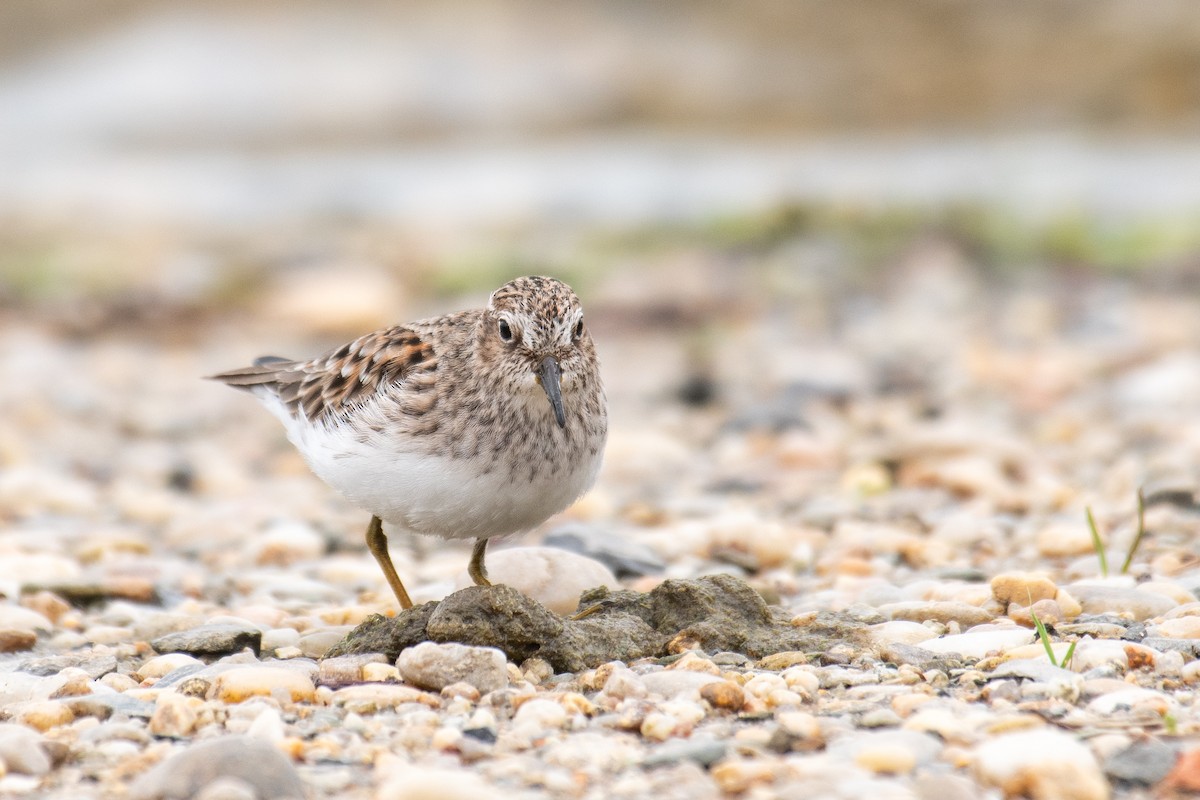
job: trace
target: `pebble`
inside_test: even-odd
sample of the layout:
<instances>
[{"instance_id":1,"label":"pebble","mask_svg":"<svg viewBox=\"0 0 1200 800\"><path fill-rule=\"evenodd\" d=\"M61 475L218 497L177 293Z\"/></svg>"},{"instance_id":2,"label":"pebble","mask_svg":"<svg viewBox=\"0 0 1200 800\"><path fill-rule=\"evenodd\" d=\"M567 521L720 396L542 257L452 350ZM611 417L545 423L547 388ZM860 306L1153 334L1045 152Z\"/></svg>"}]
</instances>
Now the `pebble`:
<instances>
[{"instance_id":1,"label":"pebble","mask_svg":"<svg viewBox=\"0 0 1200 800\"><path fill-rule=\"evenodd\" d=\"M61 701L52 700L27 703L10 712L16 721L42 732L71 723L76 718L69 705Z\"/></svg>"},{"instance_id":2,"label":"pebble","mask_svg":"<svg viewBox=\"0 0 1200 800\"><path fill-rule=\"evenodd\" d=\"M1028 606L1040 600L1055 599L1059 588L1047 577L1034 573L1004 573L993 577L990 583L993 596L1006 607L1013 602L1023 606Z\"/></svg>"},{"instance_id":3,"label":"pebble","mask_svg":"<svg viewBox=\"0 0 1200 800\"><path fill-rule=\"evenodd\" d=\"M352 711L359 714L368 714L410 703L418 703L433 708L439 708L441 704L438 696L410 686L381 684L368 684L335 690L328 700L333 705L345 707L347 711Z\"/></svg>"},{"instance_id":4,"label":"pebble","mask_svg":"<svg viewBox=\"0 0 1200 800\"><path fill-rule=\"evenodd\" d=\"M966 658L980 659L994 653L1002 653L1012 648L1029 643L1034 637L1034 632L1021 628L1013 628L982 631L970 631L965 633L945 636L921 643L922 648L938 654L956 653Z\"/></svg>"},{"instance_id":5,"label":"pebble","mask_svg":"<svg viewBox=\"0 0 1200 800\"><path fill-rule=\"evenodd\" d=\"M157 696L153 713L148 721L148 729L153 735L166 738L182 738L191 734L196 727L203 702L198 698L186 696L174 691L162 691Z\"/></svg>"},{"instance_id":6,"label":"pebble","mask_svg":"<svg viewBox=\"0 0 1200 800\"><path fill-rule=\"evenodd\" d=\"M8 603L0 603L0 629L22 631L32 633L53 631L55 627L54 623L46 616L33 609Z\"/></svg>"},{"instance_id":7,"label":"pebble","mask_svg":"<svg viewBox=\"0 0 1200 800\"><path fill-rule=\"evenodd\" d=\"M669 699L680 695L698 693L703 687L724 682L720 677L702 672L665 670L640 676L641 684L648 693Z\"/></svg>"},{"instance_id":8,"label":"pebble","mask_svg":"<svg viewBox=\"0 0 1200 800\"><path fill-rule=\"evenodd\" d=\"M1141 687L1130 687L1104 694L1088 703L1088 709L1104 717L1120 713L1146 711L1159 717L1176 710L1174 701L1164 694L1152 689Z\"/></svg>"},{"instance_id":9,"label":"pebble","mask_svg":"<svg viewBox=\"0 0 1200 800\"><path fill-rule=\"evenodd\" d=\"M1037 800L1107 800L1109 793L1108 785L1093 754L1072 735L1051 729L1039 729L1000 735L986 740L975 748L971 756L971 765L974 775L984 783L999 788L1007 797L1028 796Z\"/></svg>"},{"instance_id":10,"label":"pebble","mask_svg":"<svg viewBox=\"0 0 1200 800\"><path fill-rule=\"evenodd\" d=\"M342 641L351 630L351 626L345 625L325 628L304 633L300 636L296 646L303 657L317 659L322 658L332 647Z\"/></svg>"},{"instance_id":11,"label":"pebble","mask_svg":"<svg viewBox=\"0 0 1200 800\"><path fill-rule=\"evenodd\" d=\"M930 621L945 624L953 622L965 627L969 627L990 622L994 618L993 614L982 608L964 603L952 601L906 601L881 605L878 610L891 620L903 620L920 623Z\"/></svg>"},{"instance_id":12,"label":"pebble","mask_svg":"<svg viewBox=\"0 0 1200 800\"><path fill-rule=\"evenodd\" d=\"M610 531L595 527L575 524L563 526L550 532L542 542L547 546L570 551L602 563L618 578L637 577L662 573L666 568L666 563L653 549L634 540L617 535Z\"/></svg>"},{"instance_id":13,"label":"pebble","mask_svg":"<svg viewBox=\"0 0 1200 800\"><path fill-rule=\"evenodd\" d=\"M728 743L706 736L697 736L690 739L668 741L651 749L649 753L642 761L643 766L652 767L684 761L689 761L704 767L708 767L724 758L728 751Z\"/></svg>"},{"instance_id":14,"label":"pebble","mask_svg":"<svg viewBox=\"0 0 1200 800\"><path fill-rule=\"evenodd\" d=\"M322 685L337 687L369 680L363 670L370 664L386 664L386 658L383 654L369 653L367 654L349 655L323 659L320 663L317 681Z\"/></svg>"},{"instance_id":15,"label":"pebble","mask_svg":"<svg viewBox=\"0 0 1200 800\"><path fill-rule=\"evenodd\" d=\"M1171 619L1167 619L1151 627L1148 631L1154 636L1178 639L1200 639L1200 616L1190 616Z\"/></svg>"},{"instance_id":16,"label":"pebble","mask_svg":"<svg viewBox=\"0 0 1200 800\"><path fill-rule=\"evenodd\" d=\"M919 645L926 641L937 637L937 633L919 622L899 620L895 620L870 626L869 631L872 638L876 643Z\"/></svg>"},{"instance_id":17,"label":"pebble","mask_svg":"<svg viewBox=\"0 0 1200 800\"><path fill-rule=\"evenodd\" d=\"M742 688L735 683L725 680L719 682L706 684L700 687L699 692L701 699L707 702L715 709L730 711L740 711L745 703L745 693Z\"/></svg>"},{"instance_id":18,"label":"pebble","mask_svg":"<svg viewBox=\"0 0 1200 800\"><path fill-rule=\"evenodd\" d=\"M604 585L612 589L620 588L617 579L610 569L598 560L554 547L521 547L496 550L487 554L487 566L490 579L494 582L509 585L558 614L570 614L576 610L581 592ZM462 589L474 583L464 571L456 578L456 589Z\"/></svg>"},{"instance_id":19,"label":"pebble","mask_svg":"<svg viewBox=\"0 0 1200 800\"><path fill-rule=\"evenodd\" d=\"M280 667L262 666L247 666L223 671L215 677L210 692L213 697L227 703L239 703L256 696L271 696L283 702L312 702L315 696L315 688L312 681L299 671Z\"/></svg>"},{"instance_id":20,"label":"pebble","mask_svg":"<svg viewBox=\"0 0 1200 800\"><path fill-rule=\"evenodd\" d=\"M0 628L0 653L7 653L23 651L32 649L37 641L37 634L32 631L9 628Z\"/></svg>"},{"instance_id":21,"label":"pebble","mask_svg":"<svg viewBox=\"0 0 1200 800\"><path fill-rule=\"evenodd\" d=\"M462 769L438 768L404 764L392 767L374 795L374 800L474 800L498 796L495 787L478 775Z\"/></svg>"},{"instance_id":22,"label":"pebble","mask_svg":"<svg viewBox=\"0 0 1200 800\"><path fill-rule=\"evenodd\" d=\"M10 723L0 723L0 760L6 772L37 776L46 775L50 770L52 765L49 757L43 747L43 738L34 730L23 725Z\"/></svg>"},{"instance_id":23,"label":"pebble","mask_svg":"<svg viewBox=\"0 0 1200 800\"><path fill-rule=\"evenodd\" d=\"M517 710L513 718L513 724L517 727L531 728L537 731L554 730L562 727L566 724L568 717L566 710L557 702L546 699L535 698L523 702Z\"/></svg>"},{"instance_id":24,"label":"pebble","mask_svg":"<svg viewBox=\"0 0 1200 800\"><path fill-rule=\"evenodd\" d=\"M145 681L157 680L182 667L189 666L194 666L198 669L203 667L203 662L185 653L170 653L149 659L138 669L136 674L140 680Z\"/></svg>"},{"instance_id":25,"label":"pebble","mask_svg":"<svg viewBox=\"0 0 1200 800\"><path fill-rule=\"evenodd\" d=\"M1104 614L1108 613L1127 616L1135 620L1142 621L1166 614L1179 603L1161 594L1143 591L1139 589L1120 586L1090 585L1077 583L1065 587L1072 597L1076 599L1086 614Z\"/></svg>"},{"instance_id":26,"label":"pebble","mask_svg":"<svg viewBox=\"0 0 1200 800\"><path fill-rule=\"evenodd\" d=\"M1180 792L1193 793L1200 792L1200 750L1193 749L1185 752L1178 759L1159 787L1163 796L1172 796L1167 793L1176 793Z\"/></svg>"},{"instance_id":27,"label":"pebble","mask_svg":"<svg viewBox=\"0 0 1200 800\"><path fill-rule=\"evenodd\" d=\"M1179 758L1179 752L1175 747L1153 738L1136 741L1105 759L1103 767L1106 774L1111 778L1124 783L1145 786L1157 785L1171 772Z\"/></svg>"},{"instance_id":28,"label":"pebble","mask_svg":"<svg viewBox=\"0 0 1200 800\"><path fill-rule=\"evenodd\" d=\"M935 737L929 734L910 730L896 730L892 731L864 732L842 738L829 745L826 752L833 758L848 758L861 767L875 773L902 774L912 773L918 765L929 763L941 753L942 745Z\"/></svg>"},{"instance_id":29,"label":"pebble","mask_svg":"<svg viewBox=\"0 0 1200 800\"><path fill-rule=\"evenodd\" d=\"M501 651L494 648L469 646L453 643L424 642L402 651L395 665L405 681L421 688L439 691L452 684L463 682L475 687L480 693L495 691L508 685L507 659Z\"/></svg>"},{"instance_id":30,"label":"pebble","mask_svg":"<svg viewBox=\"0 0 1200 800\"><path fill-rule=\"evenodd\" d=\"M225 736L220 738L195 743L169 757L137 779L130 788L129 795L134 800L164 800L196 797L217 781L237 780L250 787L258 798L294 798L299 800L305 797L305 786L290 761L273 745L245 736Z\"/></svg>"},{"instance_id":31,"label":"pebble","mask_svg":"<svg viewBox=\"0 0 1200 800\"><path fill-rule=\"evenodd\" d=\"M218 656L236 653L249 647L257 655L260 651L262 632L256 627L248 625L228 624L203 625L183 631L167 634L150 641L151 647L160 654L173 653L184 653L196 656Z\"/></svg>"}]
</instances>

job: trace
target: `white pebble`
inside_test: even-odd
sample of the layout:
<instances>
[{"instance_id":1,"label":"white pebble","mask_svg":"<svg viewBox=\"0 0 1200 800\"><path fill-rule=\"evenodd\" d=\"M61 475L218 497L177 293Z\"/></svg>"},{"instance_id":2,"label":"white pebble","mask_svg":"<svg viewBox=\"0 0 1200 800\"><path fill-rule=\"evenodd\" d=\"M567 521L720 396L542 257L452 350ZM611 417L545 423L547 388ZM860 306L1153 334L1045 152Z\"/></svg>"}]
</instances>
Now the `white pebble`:
<instances>
[{"instance_id":1,"label":"white pebble","mask_svg":"<svg viewBox=\"0 0 1200 800\"><path fill-rule=\"evenodd\" d=\"M424 642L402 651L395 665L405 681L419 687L438 691L454 683L463 682L470 684L483 694L508 686L508 662L503 652L495 648L470 646L454 643Z\"/></svg>"},{"instance_id":2,"label":"white pebble","mask_svg":"<svg viewBox=\"0 0 1200 800\"><path fill-rule=\"evenodd\" d=\"M1073 735L1052 729L1039 729L1031 731L1025 730L1001 735L987 740L975 748L972 760L972 769L977 778L987 784L998 787L1008 796L1027 796L1043 800L1107 800L1109 793L1108 783L1091 751Z\"/></svg>"},{"instance_id":3,"label":"white pebble","mask_svg":"<svg viewBox=\"0 0 1200 800\"><path fill-rule=\"evenodd\" d=\"M617 589L619 585L613 573L599 561L563 549L548 547L520 547L490 552L487 557L487 566L490 579L495 583L508 585L540 603L550 610L560 614L568 614L576 610L581 592L601 586ZM474 584L465 571L456 579L456 588L460 589Z\"/></svg>"}]
</instances>

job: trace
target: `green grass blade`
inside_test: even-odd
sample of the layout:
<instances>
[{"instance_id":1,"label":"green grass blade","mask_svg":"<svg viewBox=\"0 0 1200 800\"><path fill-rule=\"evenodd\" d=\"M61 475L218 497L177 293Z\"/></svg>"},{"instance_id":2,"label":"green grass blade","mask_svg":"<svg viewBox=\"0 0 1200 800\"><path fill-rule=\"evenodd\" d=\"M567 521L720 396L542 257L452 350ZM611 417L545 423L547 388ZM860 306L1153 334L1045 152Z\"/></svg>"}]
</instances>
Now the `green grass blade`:
<instances>
[{"instance_id":1,"label":"green grass blade","mask_svg":"<svg viewBox=\"0 0 1200 800\"><path fill-rule=\"evenodd\" d=\"M1094 550L1097 554L1099 561L1101 573L1103 577L1108 577L1109 572L1106 554L1104 546L1100 538L1094 518L1090 507L1086 507L1086 515L1091 535Z\"/></svg>"},{"instance_id":2,"label":"green grass blade","mask_svg":"<svg viewBox=\"0 0 1200 800\"><path fill-rule=\"evenodd\" d=\"M1130 546L1120 571L1122 574L1126 574L1130 567L1135 554L1141 543L1145 532L1145 501L1143 489L1139 488L1137 494L1137 528L1135 537Z\"/></svg>"},{"instance_id":3,"label":"green grass blade","mask_svg":"<svg viewBox=\"0 0 1200 800\"><path fill-rule=\"evenodd\" d=\"M1062 661L1061 666L1065 668L1069 667L1070 664L1073 657L1078 640L1071 642L1071 643Z\"/></svg>"},{"instance_id":4,"label":"green grass blade","mask_svg":"<svg viewBox=\"0 0 1200 800\"><path fill-rule=\"evenodd\" d=\"M1055 666L1060 666L1055 656L1049 637L1047 630L1037 615L1033 612L1031 606L1030 613L1049 660Z\"/></svg>"}]
</instances>

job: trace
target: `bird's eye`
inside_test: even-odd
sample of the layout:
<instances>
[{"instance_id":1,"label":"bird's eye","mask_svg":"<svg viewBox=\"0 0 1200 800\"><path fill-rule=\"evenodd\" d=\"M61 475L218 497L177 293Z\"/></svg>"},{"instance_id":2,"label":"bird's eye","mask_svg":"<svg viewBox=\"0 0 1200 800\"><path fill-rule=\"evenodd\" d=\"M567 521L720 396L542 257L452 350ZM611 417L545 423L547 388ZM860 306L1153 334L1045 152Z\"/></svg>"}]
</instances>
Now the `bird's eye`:
<instances>
[{"instance_id":1,"label":"bird's eye","mask_svg":"<svg viewBox=\"0 0 1200 800\"><path fill-rule=\"evenodd\" d=\"M584 325L582 320L579 320L574 328L573 335L575 339L579 339L582 335L584 330Z\"/></svg>"},{"instance_id":2,"label":"bird's eye","mask_svg":"<svg viewBox=\"0 0 1200 800\"><path fill-rule=\"evenodd\" d=\"M498 324L498 332L501 339L506 342L511 342L513 339L513 332L509 323L505 320L500 320Z\"/></svg>"}]
</instances>

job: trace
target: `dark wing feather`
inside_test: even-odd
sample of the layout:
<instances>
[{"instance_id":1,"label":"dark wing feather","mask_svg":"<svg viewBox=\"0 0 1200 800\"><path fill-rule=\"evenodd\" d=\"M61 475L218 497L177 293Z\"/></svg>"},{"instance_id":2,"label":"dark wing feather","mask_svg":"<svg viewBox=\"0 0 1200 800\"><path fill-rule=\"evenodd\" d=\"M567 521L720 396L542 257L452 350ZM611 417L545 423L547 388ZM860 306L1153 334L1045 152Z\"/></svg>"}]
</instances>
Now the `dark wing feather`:
<instances>
[{"instance_id":1,"label":"dark wing feather","mask_svg":"<svg viewBox=\"0 0 1200 800\"><path fill-rule=\"evenodd\" d=\"M350 408L365 402L389 385L404 386L407 393L424 394L433 388L433 374L437 366L436 355L431 345L412 329L398 326L366 335L323 356L306 362L296 362L274 357L259 358L253 366L227 372L212 377L234 387L250 390L260 387L278 395L293 416L303 415L313 422L337 417Z\"/></svg>"}]
</instances>

